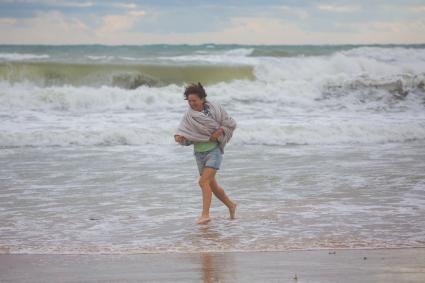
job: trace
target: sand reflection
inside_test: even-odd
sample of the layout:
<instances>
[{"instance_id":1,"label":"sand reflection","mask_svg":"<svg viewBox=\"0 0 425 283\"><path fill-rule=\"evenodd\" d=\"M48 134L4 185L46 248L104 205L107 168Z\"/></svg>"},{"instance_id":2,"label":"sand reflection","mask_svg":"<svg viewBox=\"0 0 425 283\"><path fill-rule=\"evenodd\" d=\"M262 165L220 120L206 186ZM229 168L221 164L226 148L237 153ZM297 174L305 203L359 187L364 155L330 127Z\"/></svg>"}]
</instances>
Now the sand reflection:
<instances>
[{"instance_id":1,"label":"sand reflection","mask_svg":"<svg viewBox=\"0 0 425 283\"><path fill-rule=\"evenodd\" d=\"M236 280L235 274L234 269L235 271L234 253L200 253L200 269L202 281L205 283L216 282L231 282Z\"/></svg>"},{"instance_id":2,"label":"sand reflection","mask_svg":"<svg viewBox=\"0 0 425 283\"><path fill-rule=\"evenodd\" d=\"M205 252L200 254L200 269L202 281L207 283L212 282L223 282L233 279L231 275L230 269L232 265L232 253ZM199 228L198 239L205 245L202 250L216 250L221 248L225 243L222 233L218 230L213 228L209 225L204 225Z\"/></svg>"},{"instance_id":3,"label":"sand reflection","mask_svg":"<svg viewBox=\"0 0 425 283\"><path fill-rule=\"evenodd\" d=\"M208 253L204 253L202 254L201 255L201 264L202 278L204 283L217 282L222 280L223 279L219 277L221 273L218 266L216 265L214 256L212 254Z\"/></svg>"}]
</instances>

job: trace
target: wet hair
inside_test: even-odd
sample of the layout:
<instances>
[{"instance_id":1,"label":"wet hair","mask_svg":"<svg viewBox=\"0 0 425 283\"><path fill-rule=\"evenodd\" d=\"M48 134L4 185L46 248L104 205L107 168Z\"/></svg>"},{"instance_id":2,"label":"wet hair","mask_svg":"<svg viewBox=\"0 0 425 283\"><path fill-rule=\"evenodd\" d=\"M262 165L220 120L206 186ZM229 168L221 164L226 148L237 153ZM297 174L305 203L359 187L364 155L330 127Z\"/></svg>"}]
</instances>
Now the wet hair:
<instances>
[{"instance_id":1,"label":"wet hair","mask_svg":"<svg viewBox=\"0 0 425 283\"><path fill-rule=\"evenodd\" d=\"M202 99L206 98L207 94L206 94L205 90L201 84L201 83L198 82L198 84L191 84L185 88L184 94L185 100L188 100L188 96L191 95L195 94L196 95L201 99Z\"/></svg>"}]
</instances>

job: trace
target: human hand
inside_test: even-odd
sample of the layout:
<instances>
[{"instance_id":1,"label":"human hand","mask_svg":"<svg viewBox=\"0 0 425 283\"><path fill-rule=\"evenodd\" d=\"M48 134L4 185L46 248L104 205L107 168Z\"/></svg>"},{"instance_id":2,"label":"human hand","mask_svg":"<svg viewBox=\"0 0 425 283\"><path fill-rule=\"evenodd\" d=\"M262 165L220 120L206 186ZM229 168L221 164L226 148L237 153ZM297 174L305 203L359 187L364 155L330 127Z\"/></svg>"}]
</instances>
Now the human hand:
<instances>
[{"instance_id":1,"label":"human hand","mask_svg":"<svg viewBox=\"0 0 425 283\"><path fill-rule=\"evenodd\" d=\"M180 144L185 142L186 140L187 139L183 136L177 135L173 136L175 137L175 141L178 143L180 143Z\"/></svg>"},{"instance_id":2,"label":"human hand","mask_svg":"<svg viewBox=\"0 0 425 283\"><path fill-rule=\"evenodd\" d=\"M210 141L217 141L222 134L224 134L224 130L221 128L219 128L219 129L215 131L215 132L211 134L210 139Z\"/></svg>"}]
</instances>

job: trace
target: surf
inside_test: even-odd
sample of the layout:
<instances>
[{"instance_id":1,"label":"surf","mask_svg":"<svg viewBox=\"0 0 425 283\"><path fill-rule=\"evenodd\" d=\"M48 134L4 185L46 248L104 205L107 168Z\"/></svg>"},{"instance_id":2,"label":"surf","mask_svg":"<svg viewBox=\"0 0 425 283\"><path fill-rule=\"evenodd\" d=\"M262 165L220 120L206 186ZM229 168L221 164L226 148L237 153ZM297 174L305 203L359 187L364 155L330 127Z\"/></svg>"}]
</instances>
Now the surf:
<instances>
[{"instance_id":1,"label":"surf","mask_svg":"<svg viewBox=\"0 0 425 283\"><path fill-rule=\"evenodd\" d=\"M89 86L93 87L108 86L113 86L128 89L134 89L141 86L158 87L166 85L175 84L182 85L189 82L196 82L201 81L207 85L241 79L246 80L254 80L253 68L248 66L201 65L157 65L135 64L80 64L49 62L9 62L7 63L0 63L0 80L6 81L13 84L21 82L30 82L40 87L59 86L69 85L74 86Z\"/></svg>"}]
</instances>

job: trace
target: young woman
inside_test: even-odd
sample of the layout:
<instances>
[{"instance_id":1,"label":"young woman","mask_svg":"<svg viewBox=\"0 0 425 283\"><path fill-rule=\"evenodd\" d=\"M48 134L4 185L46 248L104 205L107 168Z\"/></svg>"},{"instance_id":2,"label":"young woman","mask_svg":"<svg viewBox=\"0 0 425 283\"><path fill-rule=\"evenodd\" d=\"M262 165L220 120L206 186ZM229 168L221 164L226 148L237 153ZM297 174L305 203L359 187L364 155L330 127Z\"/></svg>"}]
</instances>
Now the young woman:
<instances>
[{"instance_id":1,"label":"young woman","mask_svg":"<svg viewBox=\"0 0 425 283\"><path fill-rule=\"evenodd\" d=\"M202 190L203 206L202 213L197 223L204 224L210 221L209 211L211 203L212 193L228 207L231 220L235 218L236 204L230 200L223 189L216 181L215 176L220 167L225 146L232 136L233 132L236 127L236 123L221 106L206 99L207 95L202 85L199 83L190 85L185 89L184 96L187 101L188 99L189 108L181 121L175 137L175 141L183 145L194 145L194 153L200 175L199 184Z\"/></svg>"}]
</instances>

